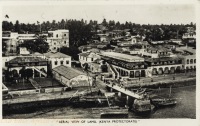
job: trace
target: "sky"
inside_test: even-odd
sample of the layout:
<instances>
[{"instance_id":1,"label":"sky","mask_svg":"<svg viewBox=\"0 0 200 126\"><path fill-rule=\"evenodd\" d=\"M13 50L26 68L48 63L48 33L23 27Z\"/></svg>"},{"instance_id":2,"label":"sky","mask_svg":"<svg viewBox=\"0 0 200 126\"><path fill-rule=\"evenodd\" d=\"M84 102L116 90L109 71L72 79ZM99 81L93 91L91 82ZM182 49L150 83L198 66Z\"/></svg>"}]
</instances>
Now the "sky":
<instances>
[{"instance_id":1,"label":"sky","mask_svg":"<svg viewBox=\"0 0 200 126\"><path fill-rule=\"evenodd\" d=\"M42 5L38 6L34 5L22 6L23 5L17 6L3 6L2 15L2 19L5 20L12 21L14 24L18 19L20 23L37 23L37 21L41 22L46 21L53 21L51 20L61 21L61 19L76 19L93 20L97 20L100 24L104 18L108 21L109 20L114 20L123 23L127 21L131 21L132 23L147 24L188 24L191 22L195 23L195 7L191 4L165 4L159 5L161 4L145 5L130 5L125 5L53 5L55 6L49 5ZM4 18L5 14L9 16L9 20Z\"/></svg>"}]
</instances>

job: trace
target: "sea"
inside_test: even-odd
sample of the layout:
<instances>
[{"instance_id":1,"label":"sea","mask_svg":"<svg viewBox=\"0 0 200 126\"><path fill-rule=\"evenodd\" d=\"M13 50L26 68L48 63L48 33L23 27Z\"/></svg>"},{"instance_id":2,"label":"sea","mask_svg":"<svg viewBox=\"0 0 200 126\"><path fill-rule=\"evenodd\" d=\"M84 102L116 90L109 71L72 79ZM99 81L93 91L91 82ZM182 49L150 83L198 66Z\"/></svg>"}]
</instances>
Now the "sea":
<instances>
[{"instance_id":1,"label":"sea","mask_svg":"<svg viewBox=\"0 0 200 126\"><path fill-rule=\"evenodd\" d=\"M174 106L157 109L147 116L138 115L133 112L129 111L129 118L132 119L153 119L180 118L185 118L196 119L196 88L195 84L194 86L187 86L174 88L168 89L170 88L160 88L157 92L158 96L159 94L163 96L164 93L165 97L168 97L170 91L170 97L178 99L177 100L177 104ZM56 106L58 107L39 108L32 112L26 113L9 114L3 115L4 120L5 119L36 119L34 118L41 119L90 119L97 119L101 117L97 114L96 115L92 114L92 109L90 108L74 108L70 106Z\"/></svg>"}]
</instances>

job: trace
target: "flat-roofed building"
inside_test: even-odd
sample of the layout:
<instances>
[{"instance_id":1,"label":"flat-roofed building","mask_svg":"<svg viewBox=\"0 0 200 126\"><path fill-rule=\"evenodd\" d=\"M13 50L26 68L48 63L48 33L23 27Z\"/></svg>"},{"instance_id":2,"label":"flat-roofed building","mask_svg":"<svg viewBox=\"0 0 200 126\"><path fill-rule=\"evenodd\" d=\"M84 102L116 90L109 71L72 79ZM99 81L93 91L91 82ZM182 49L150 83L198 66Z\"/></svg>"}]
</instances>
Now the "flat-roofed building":
<instances>
[{"instance_id":1,"label":"flat-roofed building","mask_svg":"<svg viewBox=\"0 0 200 126\"><path fill-rule=\"evenodd\" d=\"M58 52L49 52L44 54L45 57L48 61L51 67L51 69L52 69L61 65L69 67L71 67L71 56L69 56L65 54Z\"/></svg>"},{"instance_id":2,"label":"flat-roofed building","mask_svg":"<svg viewBox=\"0 0 200 126\"><path fill-rule=\"evenodd\" d=\"M127 78L144 77L146 76L146 70L147 66L144 61L144 58L142 58L138 56L134 56L126 54L119 53L113 52L102 52L101 54L101 58L109 65L114 72L112 73L115 73L115 78L120 78L118 77Z\"/></svg>"},{"instance_id":3,"label":"flat-roofed building","mask_svg":"<svg viewBox=\"0 0 200 126\"><path fill-rule=\"evenodd\" d=\"M158 58L146 58L145 61L148 65L147 72L147 76L151 76L150 77L154 75L170 74L179 73L184 71L183 58L181 57L162 57Z\"/></svg>"},{"instance_id":4,"label":"flat-roofed building","mask_svg":"<svg viewBox=\"0 0 200 126\"><path fill-rule=\"evenodd\" d=\"M48 31L47 43L49 44L49 47L51 51L57 51L62 47L69 47L69 30L64 29L61 29L53 31Z\"/></svg>"}]
</instances>

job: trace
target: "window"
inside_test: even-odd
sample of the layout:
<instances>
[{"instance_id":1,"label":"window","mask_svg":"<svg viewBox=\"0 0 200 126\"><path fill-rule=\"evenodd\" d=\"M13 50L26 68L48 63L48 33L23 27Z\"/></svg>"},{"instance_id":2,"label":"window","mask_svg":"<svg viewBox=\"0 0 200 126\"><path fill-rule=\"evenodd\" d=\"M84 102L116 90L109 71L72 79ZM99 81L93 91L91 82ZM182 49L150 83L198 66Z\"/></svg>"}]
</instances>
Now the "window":
<instances>
[{"instance_id":1,"label":"window","mask_svg":"<svg viewBox=\"0 0 200 126\"><path fill-rule=\"evenodd\" d=\"M54 50L56 50L56 47L54 47Z\"/></svg>"},{"instance_id":2,"label":"window","mask_svg":"<svg viewBox=\"0 0 200 126\"><path fill-rule=\"evenodd\" d=\"M66 61L66 64L69 64L69 61Z\"/></svg>"},{"instance_id":3,"label":"window","mask_svg":"<svg viewBox=\"0 0 200 126\"><path fill-rule=\"evenodd\" d=\"M93 58L91 58L91 61L93 61Z\"/></svg>"},{"instance_id":4,"label":"window","mask_svg":"<svg viewBox=\"0 0 200 126\"><path fill-rule=\"evenodd\" d=\"M190 64L193 64L193 59L190 59Z\"/></svg>"},{"instance_id":5,"label":"window","mask_svg":"<svg viewBox=\"0 0 200 126\"><path fill-rule=\"evenodd\" d=\"M189 59L187 59L187 64L189 64Z\"/></svg>"},{"instance_id":6,"label":"window","mask_svg":"<svg viewBox=\"0 0 200 126\"><path fill-rule=\"evenodd\" d=\"M86 56L86 60L87 62L87 58Z\"/></svg>"},{"instance_id":7,"label":"window","mask_svg":"<svg viewBox=\"0 0 200 126\"><path fill-rule=\"evenodd\" d=\"M57 63L59 62L55 61L55 65L57 65Z\"/></svg>"},{"instance_id":8,"label":"window","mask_svg":"<svg viewBox=\"0 0 200 126\"><path fill-rule=\"evenodd\" d=\"M56 45L56 43L53 44Z\"/></svg>"},{"instance_id":9,"label":"window","mask_svg":"<svg viewBox=\"0 0 200 126\"><path fill-rule=\"evenodd\" d=\"M64 44L66 44L66 41L64 41Z\"/></svg>"},{"instance_id":10,"label":"window","mask_svg":"<svg viewBox=\"0 0 200 126\"><path fill-rule=\"evenodd\" d=\"M194 59L194 63L196 63L196 59Z\"/></svg>"},{"instance_id":11,"label":"window","mask_svg":"<svg viewBox=\"0 0 200 126\"><path fill-rule=\"evenodd\" d=\"M56 36L58 39L58 34Z\"/></svg>"},{"instance_id":12,"label":"window","mask_svg":"<svg viewBox=\"0 0 200 126\"><path fill-rule=\"evenodd\" d=\"M63 65L63 61L60 61L60 64Z\"/></svg>"},{"instance_id":13,"label":"window","mask_svg":"<svg viewBox=\"0 0 200 126\"><path fill-rule=\"evenodd\" d=\"M66 36L66 34L63 35Z\"/></svg>"}]
</instances>

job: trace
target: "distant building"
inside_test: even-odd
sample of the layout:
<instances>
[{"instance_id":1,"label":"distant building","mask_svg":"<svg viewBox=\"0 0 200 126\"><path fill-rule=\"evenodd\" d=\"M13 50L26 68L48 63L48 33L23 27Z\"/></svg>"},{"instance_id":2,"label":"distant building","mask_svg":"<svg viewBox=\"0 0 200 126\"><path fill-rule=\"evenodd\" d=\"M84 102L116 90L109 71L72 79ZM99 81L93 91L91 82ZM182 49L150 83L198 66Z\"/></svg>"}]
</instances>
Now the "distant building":
<instances>
[{"instance_id":1,"label":"distant building","mask_svg":"<svg viewBox=\"0 0 200 126\"><path fill-rule=\"evenodd\" d=\"M100 56L95 53L91 52L86 52L78 54L79 56L79 60L82 66L84 65L82 64L93 62L98 59L100 59Z\"/></svg>"},{"instance_id":2,"label":"distant building","mask_svg":"<svg viewBox=\"0 0 200 126\"><path fill-rule=\"evenodd\" d=\"M183 44L182 43L182 40L180 39L170 39L170 41L179 45Z\"/></svg>"},{"instance_id":3,"label":"distant building","mask_svg":"<svg viewBox=\"0 0 200 126\"><path fill-rule=\"evenodd\" d=\"M62 47L69 47L69 30L61 29L63 30L48 31L48 34L47 41L49 45L50 50L53 51L57 51Z\"/></svg>"},{"instance_id":4,"label":"distant building","mask_svg":"<svg viewBox=\"0 0 200 126\"><path fill-rule=\"evenodd\" d=\"M5 55L16 55L17 51L18 41L18 33L14 32L7 31L3 31L2 34L2 42L5 42L6 46L7 47L3 47L7 49L5 50L7 51L3 52Z\"/></svg>"},{"instance_id":5,"label":"distant building","mask_svg":"<svg viewBox=\"0 0 200 126\"><path fill-rule=\"evenodd\" d=\"M61 65L69 67L71 67L71 56L69 56L65 54L58 52L49 52L44 54L45 57L48 61L51 67L51 69L52 69Z\"/></svg>"},{"instance_id":6,"label":"distant building","mask_svg":"<svg viewBox=\"0 0 200 126\"><path fill-rule=\"evenodd\" d=\"M185 59L183 60L184 68L186 71L187 72L190 70L196 70L196 54L192 55L188 55L182 57Z\"/></svg>"},{"instance_id":7,"label":"distant building","mask_svg":"<svg viewBox=\"0 0 200 126\"><path fill-rule=\"evenodd\" d=\"M71 87L88 86L92 85L92 78L86 75L86 73L81 72L73 68L69 67L67 67L62 65L57 67L55 67L52 71L53 73L53 77L58 80L58 81L64 85L73 88Z\"/></svg>"},{"instance_id":8,"label":"distant building","mask_svg":"<svg viewBox=\"0 0 200 126\"><path fill-rule=\"evenodd\" d=\"M20 34L16 32L7 31L3 31L2 34L2 41L6 43L6 46L3 48L6 48L6 51L2 53L4 53L6 55L17 55L17 46L27 40L33 40L37 39L38 36L34 34ZM62 30L48 31L48 34L39 34L40 37L42 35L47 36L47 42L49 45L49 49L53 51L57 51L62 47L69 47L69 30L64 30L64 29Z\"/></svg>"},{"instance_id":9,"label":"distant building","mask_svg":"<svg viewBox=\"0 0 200 126\"><path fill-rule=\"evenodd\" d=\"M26 55L31 53L28 51L26 47L20 47L19 50L19 54Z\"/></svg>"}]
</instances>

